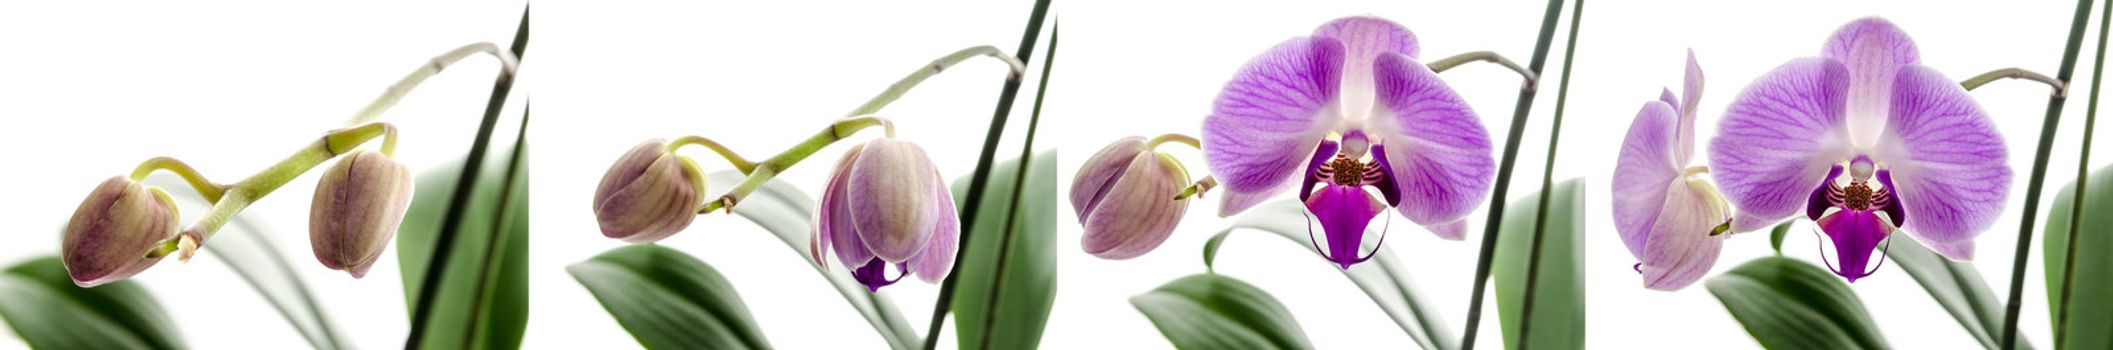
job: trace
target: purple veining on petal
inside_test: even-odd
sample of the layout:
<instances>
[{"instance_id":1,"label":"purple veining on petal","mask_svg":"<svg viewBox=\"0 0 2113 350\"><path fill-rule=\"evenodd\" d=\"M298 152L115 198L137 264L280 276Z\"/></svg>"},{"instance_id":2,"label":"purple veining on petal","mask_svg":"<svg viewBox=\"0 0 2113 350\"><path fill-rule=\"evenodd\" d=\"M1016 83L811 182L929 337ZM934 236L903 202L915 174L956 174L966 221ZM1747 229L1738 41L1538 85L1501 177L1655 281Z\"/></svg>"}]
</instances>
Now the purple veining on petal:
<instances>
[{"instance_id":1,"label":"purple veining on petal","mask_svg":"<svg viewBox=\"0 0 2113 350\"><path fill-rule=\"evenodd\" d=\"M1323 256L1345 269L1359 261L1359 252L1366 227L1385 207L1359 187L1328 184L1317 190L1315 194L1305 201L1305 206L1321 224L1326 237L1328 253Z\"/></svg>"},{"instance_id":2,"label":"purple veining on petal","mask_svg":"<svg viewBox=\"0 0 2113 350\"><path fill-rule=\"evenodd\" d=\"M1766 222L1773 222L1792 215L1805 207L1809 192L1833 164L1847 154L1848 148L1842 125L1849 77L1845 68L1839 63L1817 58L1792 60L1758 78L1736 97L1719 123L1719 131L1711 142L1709 159L1713 176L1731 202L1747 217Z\"/></svg>"},{"instance_id":3,"label":"purple veining on petal","mask_svg":"<svg viewBox=\"0 0 2113 350\"><path fill-rule=\"evenodd\" d=\"M1907 35L1887 20L1877 17L1867 17L1847 24L1837 30L1823 47L1822 56L1843 64L1851 76L1847 98L1847 129L1852 140L1861 145L1867 145L1876 138L1879 130L1887 122L1885 118L1892 97L1896 72L1903 66L1915 64L1919 58L1915 45Z\"/></svg>"},{"instance_id":4,"label":"purple veining on petal","mask_svg":"<svg viewBox=\"0 0 2113 350\"><path fill-rule=\"evenodd\" d=\"M1397 53L1413 59L1418 56L1419 47L1415 36L1411 31L1395 22L1382 18L1371 16L1354 16L1337 19L1324 24L1315 30L1312 36L1337 39L1345 45L1348 57L1370 62L1370 58L1386 52Z\"/></svg>"},{"instance_id":5,"label":"purple veining on petal","mask_svg":"<svg viewBox=\"0 0 2113 350\"><path fill-rule=\"evenodd\" d=\"M932 236L923 250L905 262L909 271L928 283L940 283L951 271L958 247L959 221L957 210L951 193L934 167L932 180L935 190L932 194L937 205L929 208L932 212L929 216L935 219Z\"/></svg>"},{"instance_id":6,"label":"purple veining on petal","mask_svg":"<svg viewBox=\"0 0 2113 350\"><path fill-rule=\"evenodd\" d=\"M1222 218L1230 217L1271 199L1281 193L1296 189L1297 184L1290 181L1284 181L1272 187L1258 191L1248 192L1222 188L1211 192L1211 195L1221 196L1218 216Z\"/></svg>"},{"instance_id":7,"label":"purple veining on petal","mask_svg":"<svg viewBox=\"0 0 2113 350\"><path fill-rule=\"evenodd\" d=\"M2007 149L1991 119L1959 85L1932 69L1917 65L1903 66L1896 79L1889 121L1873 156L1890 170L1900 204L1917 218L1904 224L1907 233L1927 241L1949 243L1968 241L1992 225L2004 208L2012 175L2007 163Z\"/></svg>"},{"instance_id":8,"label":"purple veining on petal","mask_svg":"<svg viewBox=\"0 0 2113 350\"><path fill-rule=\"evenodd\" d=\"M1663 188L1654 192L1664 193L1662 213L1652 222L1639 257L1645 288L1657 290L1679 290L1697 281L1712 268L1720 252L1724 236L1711 236L1711 230L1730 218L1729 210L1722 202L1715 202L1708 196L1696 189L1698 180L1682 178L1661 184Z\"/></svg>"},{"instance_id":9,"label":"purple veining on petal","mask_svg":"<svg viewBox=\"0 0 2113 350\"><path fill-rule=\"evenodd\" d=\"M1836 258L1838 262L1829 266L1832 271L1852 282L1869 275L1876 266L1869 266L1870 258L1880 243L1890 235L1895 228L1883 222L1875 212L1864 210L1842 210L1817 221L1819 228L1829 236L1837 251Z\"/></svg>"},{"instance_id":10,"label":"purple veining on petal","mask_svg":"<svg viewBox=\"0 0 2113 350\"><path fill-rule=\"evenodd\" d=\"M1401 198L1396 208L1403 216L1418 224L1427 225L1448 222L1470 213L1488 196L1496 162L1492 158L1488 133L1470 107L1433 72L1423 65L1400 55L1380 55L1375 64L1377 100L1385 113L1373 116L1373 136L1378 138Z\"/></svg>"},{"instance_id":11,"label":"purple veining on petal","mask_svg":"<svg viewBox=\"0 0 2113 350\"><path fill-rule=\"evenodd\" d=\"M1187 175L1164 154L1155 152L1137 152L1132 154L1127 172L1108 189L1107 199L1096 212L1082 220L1086 231L1080 246L1086 252L1102 259L1130 259L1152 251L1168 238L1185 212L1188 201L1172 199L1187 182Z\"/></svg>"},{"instance_id":12,"label":"purple veining on petal","mask_svg":"<svg viewBox=\"0 0 2113 350\"><path fill-rule=\"evenodd\" d=\"M1697 111L1703 90L1704 76L1691 48L1687 53L1683 85L1684 89L1681 102L1674 109L1678 115L1676 143L1676 148L1673 153L1673 161L1676 166L1685 166L1691 162L1694 151L1694 127Z\"/></svg>"},{"instance_id":13,"label":"purple veining on petal","mask_svg":"<svg viewBox=\"0 0 2113 350\"><path fill-rule=\"evenodd\" d=\"M1468 221L1463 218L1449 222L1423 226L1441 239L1456 241L1465 239L1468 227Z\"/></svg>"},{"instance_id":14,"label":"purple veining on petal","mask_svg":"<svg viewBox=\"0 0 2113 350\"><path fill-rule=\"evenodd\" d=\"M1644 256L1644 244L1652 233L1649 229L1660 217L1666 196L1667 184L1674 182L1680 171L1671 154L1675 145L1674 135L1678 116L1670 104L1660 101L1649 101L1644 104L1630 125L1618 156L1613 175L1613 207L1616 229L1633 256Z\"/></svg>"},{"instance_id":15,"label":"purple veining on petal","mask_svg":"<svg viewBox=\"0 0 2113 350\"><path fill-rule=\"evenodd\" d=\"M1669 89L1663 89L1658 101L1666 103L1668 106L1672 106L1676 114L1681 113L1680 106L1682 102L1677 95L1676 95Z\"/></svg>"},{"instance_id":16,"label":"purple veining on petal","mask_svg":"<svg viewBox=\"0 0 2113 350\"><path fill-rule=\"evenodd\" d=\"M1202 137L1203 151L1210 169L1225 190L1253 193L1271 190L1292 179L1335 118L1334 112L1326 110L1336 99L1343 61L1344 48L1337 40L1324 38L1295 38L1278 45L1247 63L1226 86L1216 100L1212 114L1205 118Z\"/></svg>"},{"instance_id":17,"label":"purple veining on petal","mask_svg":"<svg viewBox=\"0 0 2113 350\"><path fill-rule=\"evenodd\" d=\"M1082 221L1088 218L1120 176L1126 171L1134 156L1142 150L1146 138L1137 136L1133 136L1120 139L1103 148L1087 159L1086 163L1080 166L1079 173L1074 176L1069 193L1069 199L1076 216Z\"/></svg>"},{"instance_id":18,"label":"purple veining on petal","mask_svg":"<svg viewBox=\"0 0 2113 350\"><path fill-rule=\"evenodd\" d=\"M852 164L864 147L863 143L853 147L841 157L818 202L815 227L818 237L824 242L818 245L821 253L834 249L841 263L847 267L857 267L874 258L872 253L867 249L856 232L856 226L851 219L853 213L845 199L849 190L848 180Z\"/></svg>"},{"instance_id":19,"label":"purple veining on petal","mask_svg":"<svg viewBox=\"0 0 2113 350\"><path fill-rule=\"evenodd\" d=\"M856 235L874 255L885 261L899 263L907 260L923 250L931 238L934 222L929 208L937 203L928 195L934 191L946 191L945 187L936 187L929 179L938 176L925 151L913 143L890 138L870 140L852 165L843 199L853 214L850 219L856 228Z\"/></svg>"}]
</instances>

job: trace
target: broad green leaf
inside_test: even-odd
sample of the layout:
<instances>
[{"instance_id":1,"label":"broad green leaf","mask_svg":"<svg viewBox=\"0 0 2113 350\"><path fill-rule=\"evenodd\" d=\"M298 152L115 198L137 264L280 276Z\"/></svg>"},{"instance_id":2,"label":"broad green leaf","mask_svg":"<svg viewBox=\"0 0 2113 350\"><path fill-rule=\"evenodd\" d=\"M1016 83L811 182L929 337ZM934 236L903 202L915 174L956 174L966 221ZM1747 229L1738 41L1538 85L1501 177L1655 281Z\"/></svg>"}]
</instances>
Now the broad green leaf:
<instances>
[{"instance_id":1,"label":"broad green leaf","mask_svg":"<svg viewBox=\"0 0 2113 350\"><path fill-rule=\"evenodd\" d=\"M898 309L884 295L889 291L872 292L843 272L833 273L822 266L813 264L816 260L809 249L815 202L811 197L793 186L780 180L771 180L742 200L733 210L734 214L747 218L778 238L804 262L814 267L815 271L830 282L852 307L864 317L893 349L914 349L922 344L921 336L903 317ZM714 184L738 184L745 176L730 170L711 174L708 182Z\"/></svg>"},{"instance_id":2,"label":"broad green leaf","mask_svg":"<svg viewBox=\"0 0 2113 350\"><path fill-rule=\"evenodd\" d=\"M120 281L85 289L75 286L58 256L45 256L18 263L0 273L0 317L4 317L15 333L34 348L57 349L181 349L185 346L174 323L156 299L142 286L132 281Z\"/></svg>"},{"instance_id":3,"label":"broad green leaf","mask_svg":"<svg viewBox=\"0 0 2113 350\"><path fill-rule=\"evenodd\" d=\"M770 347L731 283L706 263L679 251L651 244L639 244L613 249L589 260L568 266L567 271L591 292L610 313L645 347L657 349L707 348L712 349L766 349Z\"/></svg>"},{"instance_id":4,"label":"broad green leaf","mask_svg":"<svg viewBox=\"0 0 2113 350\"><path fill-rule=\"evenodd\" d=\"M1914 241L1903 233L1894 233L1885 254L1911 276L1985 348L1998 350L2005 314L2003 300L1993 292L1971 263L1950 260ZM2032 347L2021 338L2017 345L2017 349L2028 349Z\"/></svg>"},{"instance_id":5,"label":"broad green leaf","mask_svg":"<svg viewBox=\"0 0 2113 350\"><path fill-rule=\"evenodd\" d=\"M1031 168L1025 176L1026 187L1015 186L1022 164L1016 159L993 166L975 232L963 232L977 237L961 253L955 294L951 302L959 348L1032 349L1038 345L1055 299L1057 264L1055 233L1055 151L1047 151L1037 155L1025 165ZM953 183L952 189L958 203L963 203L970 180L964 177Z\"/></svg>"},{"instance_id":6,"label":"broad green leaf","mask_svg":"<svg viewBox=\"0 0 2113 350\"><path fill-rule=\"evenodd\" d=\"M526 132L529 126L530 108L524 105L518 123L504 122L501 113L515 81L504 77L495 84L470 150L459 165L426 172L417 182L412 207L399 229L397 248L412 329L406 347L442 349L519 347L528 316L527 257L530 236L527 216L529 208ZM529 12L525 9L509 51L523 60L529 35ZM513 135L499 136L498 130L515 130Z\"/></svg>"},{"instance_id":7,"label":"broad green leaf","mask_svg":"<svg viewBox=\"0 0 2113 350\"><path fill-rule=\"evenodd\" d=\"M1858 297L1840 277L1808 263L1785 257L1764 257L1745 263L1724 274L1708 278L1705 284L1707 288L1762 346L1772 349L1882 349L1889 348Z\"/></svg>"},{"instance_id":8,"label":"broad green leaf","mask_svg":"<svg viewBox=\"0 0 2113 350\"><path fill-rule=\"evenodd\" d=\"M1792 225L1796 221L1792 220L1787 220L1774 226L1771 232L1770 240L1772 248L1777 255L1781 255L1782 245Z\"/></svg>"},{"instance_id":9,"label":"broad green leaf","mask_svg":"<svg viewBox=\"0 0 2113 350\"><path fill-rule=\"evenodd\" d=\"M1457 338L1451 334L1433 308L1417 295L1408 274L1408 270L1391 250L1379 249L1373 240L1365 240L1362 251L1380 250L1371 260L1343 270L1321 259L1318 252L1310 263L1340 271L1363 291L1412 339L1423 349L1436 350L1454 349ZM1302 249L1312 249L1313 244L1308 233L1307 218L1303 205L1292 199L1261 204L1239 216L1233 225L1217 233L1206 242L1203 252L1204 262L1208 268L1213 265L1219 249L1232 232L1239 229L1251 229L1272 233L1293 243Z\"/></svg>"},{"instance_id":10,"label":"broad green leaf","mask_svg":"<svg viewBox=\"0 0 2113 350\"><path fill-rule=\"evenodd\" d=\"M221 259L255 291L276 309L285 321L295 328L310 345L318 349L342 349L352 347L337 336L337 331L304 280L299 276L297 268L272 238L273 234L296 233L270 230L252 216L237 215L218 232L211 243L203 246L203 250ZM209 205L188 185L161 186L182 203L182 212L204 212ZM301 259L314 266L311 259Z\"/></svg>"},{"instance_id":11,"label":"broad green leaf","mask_svg":"<svg viewBox=\"0 0 2113 350\"><path fill-rule=\"evenodd\" d=\"M1165 337L1178 349L1308 349L1312 346L1295 319L1283 305L1267 293L1252 285L1229 277L1208 273L1183 277L1144 294L1131 297L1130 302L1150 319Z\"/></svg>"},{"instance_id":12,"label":"broad green leaf","mask_svg":"<svg viewBox=\"0 0 2113 350\"><path fill-rule=\"evenodd\" d=\"M2113 253L2113 215L2108 215L2108 206L2113 204L2113 168L2105 168L2092 172L2083 202L2085 214L2081 219L2073 248L2068 232L2072 222L2071 207L2075 200L2075 184L2065 187L2056 198L2046 222L2043 246L2050 315L2055 323L2062 323L2061 316L2066 315L2066 332L2058 332L2066 338L2056 341L2061 347L2075 349L2100 349L2113 348L2113 326ZM2066 308L2061 303L2064 279L2070 284ZM2074 258L2073 271L2067 260ZM2072 248L2075 252L2073 256L2068 253Z\"/></svg>"},{"instance_id":13,"label":"broad green leaf","mask_svg":"<svg viewBox=\"0 0 2113 350\"><path fill-rule=\"evenodd\" d=\"M1509 204L1504 217L1492 267L1496 299L1506 348L1559 349L1582 349L1586 338L1584 273L1581 263L1584 259L1582 230L1585 224L1585 187L1582 179L1572 179L1554 185L1539 253L1539 270L1535 275L1533 312L1530 316L1529 346L1520 345L1521 310L1524 300L1534 228L1541 195L1536 193Z\"/></svg>"}]
</instances>

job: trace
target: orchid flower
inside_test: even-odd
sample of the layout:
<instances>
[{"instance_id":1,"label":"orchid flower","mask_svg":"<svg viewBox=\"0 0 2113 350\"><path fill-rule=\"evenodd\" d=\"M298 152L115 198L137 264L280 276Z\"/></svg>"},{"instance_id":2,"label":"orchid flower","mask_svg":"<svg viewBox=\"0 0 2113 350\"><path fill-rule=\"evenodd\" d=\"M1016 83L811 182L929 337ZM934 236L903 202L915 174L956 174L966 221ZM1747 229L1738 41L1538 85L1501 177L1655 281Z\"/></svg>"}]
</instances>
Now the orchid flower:
<instances>
[{"instance_id":1,"label":"orchid flower","mask_svg":"<svg viewBox=\"0 0 2113 350\"><path fill-rule=\"evenodd\" d=\"M1413 33L1396 23L1374 17L1349 17L1327 22L1309 36L1286 40L1248 62L1225 87L1204 123L1203 148L1209 168L1225 190L1220 216L1234 215L1292 187L1326 232L1328 249L1314 248L1343 269L1370 258L1372 253L1358 254L1367 224L1388 207L1446 239L1463 239L1466 228L1463 219L1487 196L1494 168L1487 132L1467 104L1430 69L1416 61L1418 47ZM1384 203L1365 188L1376 190Z\"/></svg>"},{"instance_id":2,"label":"orchid flower","mask_svg":"<svg viewBox=\"0 0 2113 350\"><path fill-rule=\"evenodd\" d=\"M2003 208L2011 176L2003 141L1988 116L1958 83L1921 64L1913 40L1890 22L1874 17L1854 21L1837 30L1824 46L1821 57L1795 59L1758 78L1732 102L1711 145L1710 161L1716 178L1741 212L1733 230L1751 230L1803 211L1832 240L1839 264L1829 262L1830 269L1852 282L1870 274L1877 266L1866 269L1871 255L1896 230L1905 229L1907 235L1954 260L1970 259L1973 238L1991 225Z\"/></svg>"},{"instance_id":3,"label":"orchid flower","mask_svg":"<svg viewBox=\"0 0 2113 350\"><path fill-rule=\"evenodd\" d=\"M1620 152L1613 179L1613 206L1617 230L1629 250L1640 262L1634 266L1643 275L1646 288L1669 291L1681 289L1695 282L1708 272L1718 258L1724 238L1718 228L1733 218L1725 198L1715 186L1701 178L1707 167L1687 167L1693 157L1694 122L1704 78L1691 50L1688 54L1683 94L1675 96L1669 89L1663 91L1659 100L1645 102L1629 129Z\"/></svg>"}]
</instances>

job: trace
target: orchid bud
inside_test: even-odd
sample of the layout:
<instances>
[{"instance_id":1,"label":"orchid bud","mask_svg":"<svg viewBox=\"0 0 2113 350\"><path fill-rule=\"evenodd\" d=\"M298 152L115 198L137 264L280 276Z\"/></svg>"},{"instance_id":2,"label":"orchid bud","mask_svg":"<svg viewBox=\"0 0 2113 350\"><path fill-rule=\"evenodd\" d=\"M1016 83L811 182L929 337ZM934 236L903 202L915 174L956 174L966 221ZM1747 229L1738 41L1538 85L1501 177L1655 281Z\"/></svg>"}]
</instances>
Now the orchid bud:
<instances>
[{"instance_id":1,"label":"orchid bud","mask_svg":"<svg viewBox=\"0 0 2113 350\"><path fill-rule=\"evenodd\" d=\"M147 257L146 253L164 240L176 235L180 217L172 199L164 190L119 176L104 181L79 205L64 231L62 247L63 262L75 284L82 287L91 287L128 278L150 267L160 260L161 256Z\"/></svg>"},{"instance_id":2,"label":"orchid bud","mask_svg":"<svg viewBox=\"0 0 2113 350\"><path fill-rule=\"evenodd\" d=\"M665 139L652 139L643 142L629 151L607 170L595 193L593 204L600 227L605 236L635 243L652 242L662 239L682 230L691 222L702 205L701 194L706 189L706 180L697 164L687 157L680 156L667 149Z\"/></svg>"},{"instance_id":3,"label":"orchid bud","mask_svg":"<svg viewBox=\"0 0 2113 350\"><path fill-rule=\"evenodd\" d=\"M1070 192L1070 201L1085 231L1082 246L1087 253L1106 259L1129 259L1148 253L1167 239L1185 212L1189 200L1174 198L1190 180L1182 164L1167 154L1147 149L1143 137L1127 137L1109 145L1090 157L1074 177Z\"/></svg>"},{"instance_id":4,"label":"orchid bud","mask_svg":"<svg viewBox=\"0 0 2113 350\"><path fill-rule=\"evenodd\" d=\"M411 201L414 181L408 168L387 156L372 150L364 150L345 156L323 175L317 186L311 207L310 238L313 252L318 260L329 269L347 271L355 278L361 278L385 249L400 225Z\"/></svg>"},{"instance_id":5,"label":"orchid bud","mask_svg":"<svg viewBox=\"0 0 2113 350\"><path fill-rule=\"evenodd\" d=\"M836 249L838 259L852 272L854 279L874 290L898 281L903 275L914 274L928 282L937 283L949 273L957 248L959 221L952 195L924 151L913 143L891 139L878 139L853 148L838 163L819 203L815 235L817 259L830 249ZM889 279L887 270L894 270L895 277Z\"/></svg>"}]
</instances>

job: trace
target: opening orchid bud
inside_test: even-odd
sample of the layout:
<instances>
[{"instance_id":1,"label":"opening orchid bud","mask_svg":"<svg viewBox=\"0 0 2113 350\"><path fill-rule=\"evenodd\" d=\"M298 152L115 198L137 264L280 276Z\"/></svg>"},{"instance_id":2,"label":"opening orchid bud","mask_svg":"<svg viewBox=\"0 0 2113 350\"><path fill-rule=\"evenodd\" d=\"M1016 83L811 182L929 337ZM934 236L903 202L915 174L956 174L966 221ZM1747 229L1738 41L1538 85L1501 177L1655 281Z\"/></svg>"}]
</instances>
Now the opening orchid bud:
<instances>
[{"instance_id":1,"label":"opening orchid bud","mask_svg":"<svg viewBox=\"0 0 2113 350\"><path fill-rule=\"evenodd\" d=\"M1184 166L1169 155L1149 150L1143 137L1129 137L1114 142L1090 157L1074 176L1070 191L1070 201L1085 231L1081 245L1086 252L1100 258L1117 260L1133 258L1150 252L1166 240L1185 213L1189 201L1173 199L1190 181Z\"/></svg>"},{"instance_id":2,"label":"opening orchid bud","mask_svg":"<svg viewBox=\"0 0 2113 350\"><path fill-rule=\"evenodd\" d=\"M119 176L103 181L80 205L65 228L62 246L63 262L75 284L82 287L91 287L128 278L154 265L161 257L147 257L143 254L177 233L180 218L172 198L161 189Z\"/></svg>"},{"instance_id":3,"label":"opening orchid bud","mask_svg":"<svg viewBox=\"0 0 2113 350\"><path fill-rule=\"evenodd\" d=\"M913 274L927 282L937 283L949 273L957 248L959 221L952 196L924 151L913 143L891 139L879 139L852 148L840 159L820 200L816 222L817 256L833 248L841 263L852 272L854 279L874 290ZM895 270L895 276L887 276L889 270Z\"/></svg>"},{"instance_id":4,"label":"opening orchid bud","mask_svg":"<svg viewBox=\"0 0 2113 350\"><path fill-rule=\"evenodd\" d=\"M388 156L372 150L363 150L345 156L324 174L317 186L311 207L310 228L311 247L318 261L328 268L349 272L354 278L363 277L390 242L401 223L412 199L414 182L409 169Z\"/></svg>"},{"instance_id":5,"label":"opening orchid bud","mask_svg":"<svg viewBox=\"0 0 2113 350\"><path fill-rule=\"evenodd\" d=\"M706 187L706 180L697 164L687 157L679 156L668 149L664 139L652 139L641 143L630 150L608 169L597 189L593 204L601 230L605 236L635 243L652 242L665 238L687 227L696 215L702 203L702 194Z\"/></svg>"}]
</instances>

